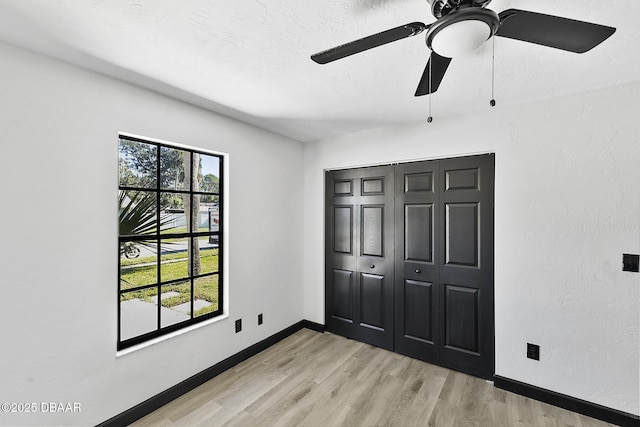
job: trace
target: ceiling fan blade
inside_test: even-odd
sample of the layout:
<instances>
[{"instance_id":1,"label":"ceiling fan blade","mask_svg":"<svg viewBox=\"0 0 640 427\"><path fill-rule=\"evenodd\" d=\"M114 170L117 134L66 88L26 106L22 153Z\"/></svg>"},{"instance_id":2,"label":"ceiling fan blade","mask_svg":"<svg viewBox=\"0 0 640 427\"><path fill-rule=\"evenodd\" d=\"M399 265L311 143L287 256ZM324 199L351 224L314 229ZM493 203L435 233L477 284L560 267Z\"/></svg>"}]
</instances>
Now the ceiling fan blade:
<instances>
[{"instance_id":1,"label":"ceiling fan blade","mask_svg":"<svg viewBox=\"0 0 640 427\"><path fill-rule=\"evenodd\" d=\"M443 57L434 52L432 52L429 60L426 66L416 91L415 96L421 96L436 92L437 91L442 80L451 61L451 58ZM431 73L431 79L429 78Z\"/></svg>"},{"instance_id":2,"label":"ceiling fan blade","mask_svg":"<svg viewBox=\"0 0 640 427\"><path fill-rule=\"evenodd\" d=\"M347 43L312 55L311 58L315 63L324 64L370 49L398 40L417 35L429 27L422 22L414 22L391 29Z\"/></svg>"},{"instance_id":3,"label":"ceiling fan blade","mask_svg":"<svg viewBox=\"0 0 640 427\"><path fill-rule=\"evenodd\" d=\"M500 26L495 35L568 51L579 53L587 52L607 39L615 32L615 28L592 23L517 9L508 9L499 14L501 22Z\"/></svg>"}]
</instances>

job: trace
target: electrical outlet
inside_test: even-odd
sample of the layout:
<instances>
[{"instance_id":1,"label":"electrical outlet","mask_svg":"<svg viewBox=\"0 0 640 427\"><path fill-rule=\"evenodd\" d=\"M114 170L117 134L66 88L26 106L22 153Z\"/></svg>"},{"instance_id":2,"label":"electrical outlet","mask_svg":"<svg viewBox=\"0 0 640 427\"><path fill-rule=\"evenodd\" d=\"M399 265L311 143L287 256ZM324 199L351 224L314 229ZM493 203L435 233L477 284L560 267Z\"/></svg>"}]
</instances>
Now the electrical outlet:
<instances>
[{"instance_id":1,"label":"electrical outlet","mask_svg":"<svg viewBox=\"0 0 640 427\"><path fill-rule=\"evenodd\" d=\"M640 272L640 255L634 254L623 254L623 271L636 272Z\"/></svg>"},{"instance_id":2,"label":"electrical outlet","mask_svg":"<svg viewBox=\"0 0 640 427\"><path fill-rule=\"evenodd\" d=\"M262 325L263 321L263 314L261 313L259 314L258 315L258 325Z\"/></svg>"},{"instance_id":3,"label":"electrical outlet","mask_svg":"<svg viewBox=\"0 0 640 427\"><path fill-rule=\"evenodd\" d=\"M242 329L242 321L243 320L239 319L235 321L235 332L237 333L241 331Z\"/></svg>"},{"instance_id":4,"label":"electrical outlet","mask_svg":"<svg viewBox=\"0 0 640 427\"><path fill-rule=\"evenodd\" d=\"M535 360L539 360L540 356L540 346L535 344L527 343L527 358L529 358Z\"/></svg>"}]
</instances>

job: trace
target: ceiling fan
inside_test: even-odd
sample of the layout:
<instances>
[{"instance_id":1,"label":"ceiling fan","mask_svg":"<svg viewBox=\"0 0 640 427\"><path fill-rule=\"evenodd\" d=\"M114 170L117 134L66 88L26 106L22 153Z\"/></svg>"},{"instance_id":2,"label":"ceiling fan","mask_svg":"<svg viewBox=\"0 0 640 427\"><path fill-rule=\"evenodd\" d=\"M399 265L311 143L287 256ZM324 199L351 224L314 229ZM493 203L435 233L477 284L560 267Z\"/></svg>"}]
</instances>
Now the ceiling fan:
<instances>
[{"instance_id":1,"label":"ceiling fan","mask_svg":"<svg viewBox=\"0 0 640 427\"><path fill-rule=\"evenodd\" d=\"M356 40L312 55L311 59L317 63L324 64L392 42L405 38L414 36L426 31L426 43L431 52L430 57L414 96L421 96L437 91L453 57L473 52L493 36L499 36L577 53L583 53L602 43L615 32L616 28L518 9L508 9L498 14L486 7L492 0L427 0L431 5L431 11L437 21L427 25L421 22L413 22Z\"/></svg>"}]
</instances>

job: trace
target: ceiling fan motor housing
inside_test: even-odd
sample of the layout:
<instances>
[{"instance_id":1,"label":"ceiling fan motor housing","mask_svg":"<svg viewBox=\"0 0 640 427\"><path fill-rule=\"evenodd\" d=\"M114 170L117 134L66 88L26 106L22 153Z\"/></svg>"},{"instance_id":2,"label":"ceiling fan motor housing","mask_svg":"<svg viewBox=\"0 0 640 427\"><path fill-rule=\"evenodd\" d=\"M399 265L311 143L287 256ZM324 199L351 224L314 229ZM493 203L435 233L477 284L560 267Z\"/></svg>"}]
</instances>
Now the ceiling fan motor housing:
<instances>
[{"instance_id":1,"label":"ceiling fan motor housing","mask_svg":"<svg viewBox=\"0 0 640 427\"><path fill-rule=\"evenodd\" d=\"M500 24L500 18L494 11L478 7L466 6L440 18L429 27L426 36L426 45L433 51L442 56L451 58L473 52L495 34Z\"/></svg>"},{"instance_id":2,"label":"ceiling fan motor housing","mask_svg":"<svg viewBox=\"0 0 640 427\"><path fill-rule=\"evenodd\" d=\"M452 11L462 6L483 7L489 4L492 0L427 0L432 6L432 13L434 17L438 19L448 14Z\"/></svg>"}]
</instances>

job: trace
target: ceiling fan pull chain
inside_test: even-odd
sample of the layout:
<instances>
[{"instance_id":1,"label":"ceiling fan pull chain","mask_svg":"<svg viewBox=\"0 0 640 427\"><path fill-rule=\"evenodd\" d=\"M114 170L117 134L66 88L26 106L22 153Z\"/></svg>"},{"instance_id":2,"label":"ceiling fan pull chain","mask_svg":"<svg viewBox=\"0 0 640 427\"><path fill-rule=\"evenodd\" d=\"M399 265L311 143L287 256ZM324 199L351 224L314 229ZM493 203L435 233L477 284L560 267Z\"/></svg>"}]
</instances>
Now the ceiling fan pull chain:
<instances>
[{"instance_id":1,"label":"ceiling fan pull chain","mask_svg":"<svg viewBox=\"0 0 640 427\"><path fill-rule=\"evenodd\" d=\"M496 105L495 96L494 98L495 80L495 37L492 37L492 90L491 95L492 99L490 101L490 106L493 107Z\"/></svg>"},{"instance_id":2,"label":"ceiling fan pull chain","mask_svg":"<svg viewBox=\"0 0 640 427\"><path fill-rule=\"evenodd\" d=\"M432 112L432 102L431 104L432 98L432 54L431 52L430 56L428 64L429 64L429 115L426 122L430 123L433 121Z\"/></svg>"}]
</instances>

